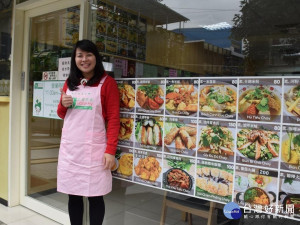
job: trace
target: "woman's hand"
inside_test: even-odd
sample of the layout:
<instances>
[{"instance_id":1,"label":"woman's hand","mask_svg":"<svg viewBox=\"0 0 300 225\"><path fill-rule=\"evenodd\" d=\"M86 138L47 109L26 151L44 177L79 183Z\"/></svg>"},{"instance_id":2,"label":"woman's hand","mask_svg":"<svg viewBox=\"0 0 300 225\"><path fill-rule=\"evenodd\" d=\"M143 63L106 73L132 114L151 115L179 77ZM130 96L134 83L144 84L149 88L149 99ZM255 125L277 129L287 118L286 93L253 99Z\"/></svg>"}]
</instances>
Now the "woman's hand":
<instances>
[{"instance_id":1,"label":"woman's hand","mask_svg":"<svg viewBox=\"0 0 300 225\"><path fill-rule=\"evenodd\" d=\"M109 170L114 166L115 162L115 156L107 153L104 153L105 169L109 169Z\"/></svg>"},{"instance_id":2,"label":"woman's hand","mask_svg":"<svg viewBox=\"0 0 300 225\"><path fill-rule=\"evenodd\" d=\"M71 95L67 95L62 89L61 87L60 90L62 97L62 102L61 102L63 106L67 108L71 106L73 103L73 99Z\"/></svg>"}]
</instances>

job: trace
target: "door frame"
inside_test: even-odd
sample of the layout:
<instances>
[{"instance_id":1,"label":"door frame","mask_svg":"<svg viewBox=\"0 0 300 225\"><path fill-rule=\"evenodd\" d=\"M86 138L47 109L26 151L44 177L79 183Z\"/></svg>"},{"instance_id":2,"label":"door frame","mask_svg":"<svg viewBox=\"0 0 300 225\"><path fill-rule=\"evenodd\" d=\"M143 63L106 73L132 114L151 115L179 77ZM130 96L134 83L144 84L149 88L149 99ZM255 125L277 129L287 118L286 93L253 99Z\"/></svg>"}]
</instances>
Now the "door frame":
<instances>
[{"instance_id":1,"label":"door frame","mask_svg":"<svg viewBox=\"0 0 300 225\"><path fill-rule=\"evenodd\" d=\"M29 77L30 33L30 24L31 18L70 7L80 5L79 39L87 38L87 31L89 4L87 0L32 0L16 5L16 0L14 2L12 38L11 73L10 99L9 136L8 191L8 205L12 207L20 204L53 220L63 224L70 224L68 214L62 211L30 197L26 196L27 184L27 163L28 159L27 155L28 115L28 103Z\"/></svg>"}]
</instances>

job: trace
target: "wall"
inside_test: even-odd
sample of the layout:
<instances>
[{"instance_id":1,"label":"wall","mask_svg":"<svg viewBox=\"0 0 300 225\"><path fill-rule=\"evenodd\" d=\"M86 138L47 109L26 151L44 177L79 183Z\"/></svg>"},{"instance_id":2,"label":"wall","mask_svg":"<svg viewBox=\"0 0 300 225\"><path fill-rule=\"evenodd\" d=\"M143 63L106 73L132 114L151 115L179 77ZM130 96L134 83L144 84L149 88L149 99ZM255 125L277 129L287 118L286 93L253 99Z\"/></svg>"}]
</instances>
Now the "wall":
<instances>
[{"instance_id":1,"label":"wall","mask_svg":"<svg viewBox=\"0 0 300 225\"><path fill-rule=\"evenodd\" d=\"M8 199L8 143L9 137L8 139L9 129L9 97L0 97L0 125L1 129L0 140L0 203L2 203L6 204Z\"/></svg>"}]
</instances>

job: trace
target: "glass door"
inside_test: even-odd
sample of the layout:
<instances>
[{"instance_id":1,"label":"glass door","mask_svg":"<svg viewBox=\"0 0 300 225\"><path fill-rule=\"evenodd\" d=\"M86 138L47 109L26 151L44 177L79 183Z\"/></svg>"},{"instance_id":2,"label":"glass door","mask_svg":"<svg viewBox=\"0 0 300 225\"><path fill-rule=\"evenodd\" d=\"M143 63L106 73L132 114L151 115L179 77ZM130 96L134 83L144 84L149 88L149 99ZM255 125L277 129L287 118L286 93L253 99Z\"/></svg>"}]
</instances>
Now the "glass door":
<instances>
[{"instance_id":1,"label":"glass door","mask_svg":"<svg viewBox=\"0 0 300 225\"><path fill-rule=\"evenodd\" d=\"M21 178L21 204L63 224L69 224L67 209L68 196L56 191L57 168L58 154L63 120L56 118L56 110L51 109L47 109L50 113L42 114L41 111L46 109L47 104L42 104L52 93L45 93L34 99L36 89L39 85L54 84L53 88L59 93L59 86L55 86L58 82L58 75L59 59L64 58L71 57L73 46L79 40L79 36L81 1L77 0L61 4L55 3L30 10L25 12L25 34L23 68L25 72L25 91L21 98L26 100L24 107L28 113L24 117L26 128L22 129L26 132L24 153L22 153L21 160L25 161ZM63 80L59 83L63 84Z\"/></svg>"}]
</instances>

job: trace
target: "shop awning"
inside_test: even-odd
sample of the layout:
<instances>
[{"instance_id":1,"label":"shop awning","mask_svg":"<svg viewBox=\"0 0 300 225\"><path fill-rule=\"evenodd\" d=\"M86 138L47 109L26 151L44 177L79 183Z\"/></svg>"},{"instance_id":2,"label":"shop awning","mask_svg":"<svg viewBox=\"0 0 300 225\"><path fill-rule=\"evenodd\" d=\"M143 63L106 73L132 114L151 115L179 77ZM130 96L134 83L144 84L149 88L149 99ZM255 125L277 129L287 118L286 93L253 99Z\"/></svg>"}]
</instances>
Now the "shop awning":
<instances>
[{"instance_id":1,"label":"shop awning","mask_svg":"<svg viewBox=\"0 0 300 225\"><path fill-rule=\"evenodd\" d=\"M177 22L188 21L189 19L176 12L165 5L160 3L156 0L110 0L110 2L125 8L131 11L133 11L142 16L150 19L154 21L156 25L160 25L173 23Z\"/></svg>"}]
</instances>

